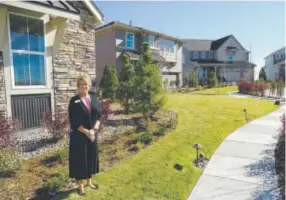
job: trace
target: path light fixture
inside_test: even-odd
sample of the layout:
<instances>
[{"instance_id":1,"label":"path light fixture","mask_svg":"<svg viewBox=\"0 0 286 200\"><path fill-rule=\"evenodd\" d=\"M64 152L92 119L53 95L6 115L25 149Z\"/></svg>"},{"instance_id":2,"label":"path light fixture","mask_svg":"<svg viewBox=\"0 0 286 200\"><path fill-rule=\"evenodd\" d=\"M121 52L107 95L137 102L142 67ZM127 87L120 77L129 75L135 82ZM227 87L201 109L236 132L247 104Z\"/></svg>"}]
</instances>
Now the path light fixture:
<instances>
[{"instance_id":1,"label":"path light fixture","mask_svg":"<svg viewBox=\"0 0 286 200\"><path fill-rule=\"evenodd\" d=\"M243 111L245 114L245 120L248 121L248 119L247 110L245 109L243 109Z\"/></svg>"},{"instance_id":2,"label":"path light fixture","mask_svg":"<svg viewBox=\"0 0 286 200\"><path fill-rule=\"evenodd\" d=\"M196 149L197 155L197 162L199 159L199 149L203 148L202 147L202 145L201 145L197 143L197 145L196 143L193 147Z\"/></svg>"}]
</instances>

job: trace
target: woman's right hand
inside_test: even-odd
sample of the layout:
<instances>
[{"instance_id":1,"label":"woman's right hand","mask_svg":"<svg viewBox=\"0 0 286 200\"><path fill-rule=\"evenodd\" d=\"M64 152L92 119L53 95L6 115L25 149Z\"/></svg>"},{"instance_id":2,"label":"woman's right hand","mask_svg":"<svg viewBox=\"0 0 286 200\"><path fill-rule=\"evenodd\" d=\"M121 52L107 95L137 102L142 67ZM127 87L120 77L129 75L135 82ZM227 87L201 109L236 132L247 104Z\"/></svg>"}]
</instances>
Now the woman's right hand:
<instances>
[{"instance_id":1,"label":"woman's right hand","mask_svg":"<svg viewBox=\"0 0 286 200\"><path fill-rule=\"evenodd\" d=\"M95 139L95 132L92 128L90 131L89 129L89 134L88 135L89 139L93 142Z\"/></svg>"}]
</instances>

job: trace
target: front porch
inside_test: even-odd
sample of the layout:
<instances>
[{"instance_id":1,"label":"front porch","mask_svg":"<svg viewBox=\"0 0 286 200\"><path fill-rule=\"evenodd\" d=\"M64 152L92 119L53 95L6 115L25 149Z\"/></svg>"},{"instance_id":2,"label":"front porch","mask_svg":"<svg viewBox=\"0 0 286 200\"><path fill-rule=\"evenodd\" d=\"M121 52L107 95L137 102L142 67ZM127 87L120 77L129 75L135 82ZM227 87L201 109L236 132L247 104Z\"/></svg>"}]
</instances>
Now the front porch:
<instances>
[{"instance_id":1,"label":"front porch","mask_svg":"<svg viewBox=\"0 0 286 200\"><path fill-rule=\"evenodd\" d=\"M227 83L238 82L241 80L253 81L254 79L254 66L252 63L251 65L245 62L219 62L215 63L200 63L193 66L192 68L196 73L198 77L199 81L201 85L205 85L207 79L210 74L213 73L215 74L217 78L220 83Z\"/></svg>"}]
</instances>

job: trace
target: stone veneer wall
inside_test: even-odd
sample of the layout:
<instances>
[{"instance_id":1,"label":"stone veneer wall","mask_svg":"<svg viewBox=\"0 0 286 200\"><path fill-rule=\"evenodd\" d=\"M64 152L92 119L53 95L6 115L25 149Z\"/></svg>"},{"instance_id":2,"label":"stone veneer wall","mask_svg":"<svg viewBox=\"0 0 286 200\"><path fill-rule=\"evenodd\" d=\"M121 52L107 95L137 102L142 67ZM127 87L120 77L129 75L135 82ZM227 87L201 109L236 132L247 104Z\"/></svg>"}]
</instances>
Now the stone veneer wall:
<instances>
[{"instance_id":1,"label":"stone veneer wall","mask_svg":"<svg viewBox=\"0 0 286 200\"><path fill-rule=\"evenodd\" d=\"M81 21L68 20L67 25L62 41L60 45L59 54L53 57L53 76L54 98L55 108L60 107L66 107L68 104L71 97L75 94L77 89L76 80L77 76L83 73L87 73L93 81L95 78L96 69L95 58L95 32L94 19L90 12L86 9L82 2L72 2L81 12Z\"/></svg>"},{"instance_id":2,"label":"stone veneer wall","mask_svg":"<svg viewBox=\"0 0 286 200\"><path fill-rule=\"evenodd\" d=\"M5 90L4 73L3 58L3 54L0 50L0 114L6 114L6 103Z\"/></svg>"}]
</instances>

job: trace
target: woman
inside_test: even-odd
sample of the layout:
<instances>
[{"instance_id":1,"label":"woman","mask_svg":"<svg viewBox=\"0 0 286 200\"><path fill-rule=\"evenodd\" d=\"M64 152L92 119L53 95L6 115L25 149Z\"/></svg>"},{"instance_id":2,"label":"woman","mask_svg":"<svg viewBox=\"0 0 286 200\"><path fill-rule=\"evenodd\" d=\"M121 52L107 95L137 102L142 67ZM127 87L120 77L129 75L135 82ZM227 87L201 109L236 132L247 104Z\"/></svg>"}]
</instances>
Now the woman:
<instances>
[{"instance_id":1,"label":"woman","mask_svg":"<svg viewBox=\"0 0 286 200\"><path fill-rule=\"evenodd\" d=\"M71 98L69 105L69 117L71 128L70 141L69 164L69 174L70 178L75 178L77 182L78 186L78 192L80 196L85 194L83 182L85 180L87 180L87 184L93 189L98 189L98 186L92 184L92 175L99 172L99 161L98 156L97 135L100 123L100 110L95 95L90 95L88 92L90 88L91 82L88 76L84 75L77 78L77 84L79 91L77 95Z\"/></svg>"}]
</instances>

